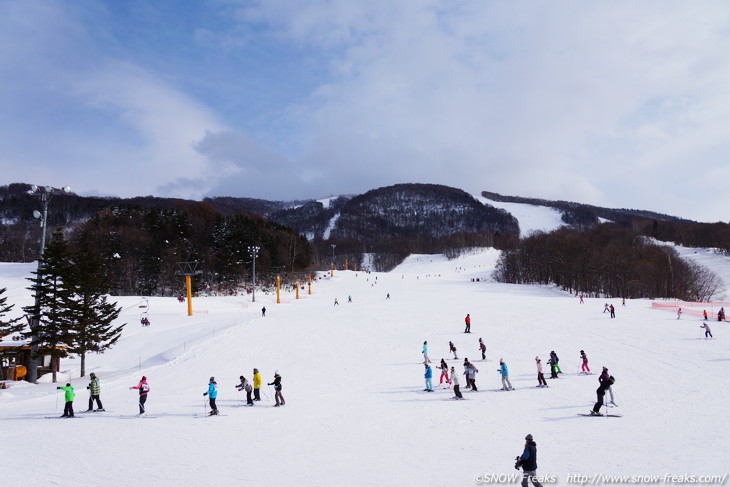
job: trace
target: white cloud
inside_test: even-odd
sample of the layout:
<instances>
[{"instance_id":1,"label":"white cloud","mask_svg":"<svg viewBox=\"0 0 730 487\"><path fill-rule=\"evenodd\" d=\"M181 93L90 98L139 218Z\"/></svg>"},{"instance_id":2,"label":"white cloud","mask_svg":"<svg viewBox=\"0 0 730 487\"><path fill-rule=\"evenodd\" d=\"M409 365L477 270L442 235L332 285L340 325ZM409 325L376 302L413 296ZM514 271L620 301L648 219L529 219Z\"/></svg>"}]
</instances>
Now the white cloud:
<instances>
[{"instance_id":1,"label":"white cloud","mask_svg":"<svg viewBox=\"0 0 730 487\"><path fill-rule=\"evenodd\" d=\"M677 180L679 170L696 174L724 167L727 154L723 124L730 108L730 68L725 61L730 39L725 20L730 9L726 3L612 2L611 6L581 2L490 2L451 4L448 9L438 2L384 2L288 1L268 0L242 10L241 21L269 24L279 36L332 53L331 79L312 95L309 145L301 160L315 173L350 191L401 181L441 182L470 190L489 189L506 193L566 199L616 206L636 206L698 218L728 218L719 210L707 209L716 199L696 194L677 203L664 194L686 190Z\"/></svg>"},{"instance_id":2,"label":"white cloud","mask_svg":"<svg viewBox=\"0 0 730 487\"><path fill-rule=\"evenodd\" d=\"M115 38L102 22L114 17L92 3L72 11L69 3L48 0L0 5L0 44L14 48L0 51L0 75L9 82L0 86L0 171L14 179L123 195L144 194L196 197L209 194L288 199L357 192L399 182L442 183L476 193L482 190L619 207L643 208L702 220L727 219L730 192L721 190L730 149L724 127L730 113L730 65L726 63L730 34L726 26L730 5L724 2L619 1L608 4L571 1L452 2L392 0L354 2L343 0L219 0L205 5L226 21L192 23L183 9L169 14L191 27L180 41L180 52L195 48L231 69L210 73L195 66L216 66L189 58L182 68L155 50L154 36L135 25L148 38L143 55ZM165 68L148 63L152 59L166 59ZM64 181L36 181L41 176Z\"/></svg>"}]
</instances>

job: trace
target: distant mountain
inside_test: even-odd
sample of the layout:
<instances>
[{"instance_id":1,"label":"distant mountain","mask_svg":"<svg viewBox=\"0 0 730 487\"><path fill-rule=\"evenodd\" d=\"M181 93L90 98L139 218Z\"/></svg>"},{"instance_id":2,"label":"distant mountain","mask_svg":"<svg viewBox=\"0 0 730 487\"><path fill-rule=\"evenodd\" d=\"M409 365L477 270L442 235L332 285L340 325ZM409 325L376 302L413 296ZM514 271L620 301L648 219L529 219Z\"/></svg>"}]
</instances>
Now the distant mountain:
<instances>
[{"instance_id":1,"label":"distant mountain","mask_svg":"<svg viewBox=\"0 0 730 487\"><path fill-rule=\"evenodd\" d=\"M505 196L494 192L484 191L480 194L489 200L500 202L517 203L554 208L562 213L562 219L567 225L588 226L600 223L600 219L609 220L627 227L635 218L678 223L694 223L693 221L677 217L644 210L624 209L614 209L560 200L556 201L516 196Z\"/></svg>"},{"instance_id":2,"label":"distant mountain","mask_svg":"<svg viewBox=\"0 0 730 487\"><path fill-rule=\"evenodd\" d=\"M315 266L326 265L332 258L332 245L336 246L336 256L357 264L365 253L376 254L375 263L381 269L388 268L410 253L441 252L472 246L514 247L519 238L519 221L507 211L483 203L460 189L435 184L399 184L372 190L359 195L345 195L324 200L275 201L236 197L213 197L198 201L153 197L118 198L84 197L73 194L56 195L49 207L48 223L50 228L60 225L69 234L103 209L128 208L153 209L226 218L241 215L263 219L292 229L306 237L312 248L312 261ZM549 207L558 210L566 227L591 228L606 220L649 236L693 246L728 248L726 224L699 224L683 218L642 210L605 208L566 201L555 201L515 196L506 196L484 190L481 194L487 200ZM0 187L0 261L29 261L36 258L39 226L31 214L41 206L36 197L28 195L29 184L18 183ZM378 264L378 258L386 259Z\"/></svg>"}]
</instances>

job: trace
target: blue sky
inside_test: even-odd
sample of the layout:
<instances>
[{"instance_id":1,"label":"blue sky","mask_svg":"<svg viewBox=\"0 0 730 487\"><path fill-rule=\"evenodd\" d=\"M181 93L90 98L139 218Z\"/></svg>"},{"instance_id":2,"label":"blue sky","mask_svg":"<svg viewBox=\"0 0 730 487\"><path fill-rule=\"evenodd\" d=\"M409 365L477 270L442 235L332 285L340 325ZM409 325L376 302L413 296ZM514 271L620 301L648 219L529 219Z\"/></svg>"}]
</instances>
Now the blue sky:
<instances>
[{"instance_id":1,"label":"blue sky","mask_svg":"<svg viewBox=\"0 0 730 487\"><path fill-rule=\"evenodd\" d=\"M0 181L72 187L77 193L125 196L152 195L194 198L223 195L285 200L360 193L377 187L406 182L441 183L476 193L487 190L505 194L575 201L611 207L647 209L704 221L730 221L730 3L722 1L620 1L608 3L569 1L463 1L207 0L172 1L0 0Z\"/></svg>"}]
</instances>

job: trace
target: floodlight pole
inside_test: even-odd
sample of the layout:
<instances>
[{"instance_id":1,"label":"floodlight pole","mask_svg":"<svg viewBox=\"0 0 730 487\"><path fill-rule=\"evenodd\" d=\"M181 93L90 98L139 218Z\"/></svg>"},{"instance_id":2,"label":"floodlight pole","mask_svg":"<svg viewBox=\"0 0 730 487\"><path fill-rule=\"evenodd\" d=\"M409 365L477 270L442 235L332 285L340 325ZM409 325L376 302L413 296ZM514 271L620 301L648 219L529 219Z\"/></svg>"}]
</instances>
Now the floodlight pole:
<instances>
[{"instance_id":1,"label":"floodlight pole","mask_svg":"<svg viewBox=\"0 0 730 487\"><path fill-rule=\"evenodd\" d=\"M331 272L331 277L335 276L334 275L334 266L335 254L335 250L336 244L331 244L332 249L332 253Z\"/></svg>"},{"instance_id":2,"label":"floodlight pole","mask_svg":"<svg viewBox=\"0 0 730 487\"><path fill-rule=\"evenodd\" d=\"M32 186L28 193L32 195L38 194L42 205L42 213L34 210L34 216L40 220L42 228L36 276L36 282L39 283L42 278L42 260L44 256L46 241L47 218L48 208L50 201L55 194L62 193L66 193L70 191L70 187L65 187L60 189L49 186L42 187ZM37 383L38 376L37 375L39 363L37 356L38 352L38 347L37 340L40 329L40 297L36 289L34 304L35 311L31 321L31 356L29 362L29 368L27 376L28 382Z\"/></svg>"},{"instance_id":3,"label":"floodlight pole","mask_svg":"<svg viewBox=\"0 0 730 487\"><path fill-rule=\"evenodd\" d=\"M249 246L248 249L251 256L253 260L253 281L252 298L252 302L255 302L256 277L256 261L257 255L260 249L260 246Z\"/></svg>"}]
</instances>

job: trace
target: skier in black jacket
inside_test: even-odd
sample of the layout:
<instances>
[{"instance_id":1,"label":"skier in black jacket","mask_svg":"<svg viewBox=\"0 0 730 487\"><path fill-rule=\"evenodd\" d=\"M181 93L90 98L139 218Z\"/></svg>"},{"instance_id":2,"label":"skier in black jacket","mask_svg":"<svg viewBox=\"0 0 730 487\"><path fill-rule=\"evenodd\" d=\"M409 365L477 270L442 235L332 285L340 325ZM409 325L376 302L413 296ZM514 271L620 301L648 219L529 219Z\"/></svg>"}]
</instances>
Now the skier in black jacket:
<instances>
[{"instance_id":1,"label":"skier in black jacket","mask_svg":"<svg viewBox=\"0 0 730 487\"><path fill-rule=\"evenodd\" d=\"M531 480L535 487L542 487L536 477L537 463L537 453L536 444L533 440L533 436L529 433L525 438L525 447L522 455L516 458L517 462L515 465L516 470L522 467L523 471L523 479L521 483L522 487L528 487L528 480Z\"/></svg>"},{"instance_id":2,"label":"skier in black jacket","mask_svg":"<svg viewBox=\"0 0 730 487\"><path fill-rule=\"evenodd\" d=\"M285 401L283 396L281 392L282 388L281 381L281 377L277 370L274 376L274 380L272 383L268 383L269 386L274 384L275 394L275 398L276 402L275 407L279 407L285 405Z\"/></svg>"},{"instance_id":3,"label":"skier in black jacket","mask_svg":"<svg viewBox=\"0 0 730 487\"><path fill-rule=\"evenodd\" d=\"M613 377L608 374L608 369L605 367L603 367L603 371L598 380L600 384L596 391L597 397L597 401L592 409L591 414L595 416L601 416L600 409L604 403L604 397L607 391L615 381Z\"/></svg>"}]
</instances>

